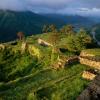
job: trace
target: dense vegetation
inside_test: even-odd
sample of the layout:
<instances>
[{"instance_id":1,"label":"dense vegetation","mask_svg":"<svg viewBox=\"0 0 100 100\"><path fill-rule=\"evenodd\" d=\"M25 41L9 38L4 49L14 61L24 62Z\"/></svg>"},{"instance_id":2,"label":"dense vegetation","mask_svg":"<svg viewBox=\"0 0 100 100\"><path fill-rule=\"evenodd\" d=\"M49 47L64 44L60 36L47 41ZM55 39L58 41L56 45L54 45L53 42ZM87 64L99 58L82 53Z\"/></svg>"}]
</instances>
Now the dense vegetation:
<instances>
[{"instance_id":1,"label":"dense vegetation","mask_svg":"<svg viewBox=\"0 0 100 100\"><path fill-rule=\"evenodd\" d=\"M82 79L81 75L84 70L90 69L88 66L82 65L78 62L73 63L68 65L65 65L64 68L60 68L59 70L55 70L52 66L59 58L63 59L64 57L68 58L69 57L75 56L80 54L81 50L86 49L89 47L86 45L91 45L93 42L91 37L87 32L86 30L82 29L78 32L74 30L74 28L70 25L65 26L63 27L59 30L57 30L56 26L52 25L49 26L44 26L44 32L46 31L47 33L36 35L31 36L24 39L23 34L25 33L18 33L19 39L20 40L7 43L4 44L5 48L0 50L0 99L3 100L75 100L78 96L85 88L89 83L89 81ZM52 46L47 46L38 44L38 41L37 43L38 38L40 38L52 44ZM22 51L22 47L23 41L27 43L29 47L26 47L25 51L23 53ZM31 47L31 50L27 49ZM21 34L22 38L20 38Z\"/></svg>"},{"instance_id":2,"label":"dense vegetation","mask_svg":"<svg viewBox=\"0 0 100 100\"><path fill-rule=\"evenodd\" d=\"M65 69L61 69L57 71L53 69L52 68L50 65L50 59L48 58L50 55L50 48L41 47L40 45L43 57L42 60L37 61L37 59L27 53L23 54L22 55L16 46L15 48L5 49L4 51L0 52L0 77L0 99L7 100L12 100L10 99L17 100L42 100L40 99L46 100L44 99L51 100L61 100L68 99L72 100L76 98L87 85L88 83L88 81L82 79L81 77L82 71L83 71L89 68L88 67L84 65L78 64L80 63L75 63L72 65L66 66ZM16 49L17 48L18 52L14 52ZM70 55L72 55L71 52Z\"/></svg>"}]
</instances>

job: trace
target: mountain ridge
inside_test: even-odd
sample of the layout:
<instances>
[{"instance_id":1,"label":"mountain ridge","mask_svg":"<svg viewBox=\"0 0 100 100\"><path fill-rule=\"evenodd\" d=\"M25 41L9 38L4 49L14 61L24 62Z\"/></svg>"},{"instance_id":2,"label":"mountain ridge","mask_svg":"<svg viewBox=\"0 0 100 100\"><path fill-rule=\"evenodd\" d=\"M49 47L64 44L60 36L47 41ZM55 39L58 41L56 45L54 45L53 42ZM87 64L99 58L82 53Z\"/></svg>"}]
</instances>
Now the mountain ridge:
<instances>
[{"instance_id":1,"label":"mountain ridge","mask_svg":"<svg viewBox=\"0 0 100 100\"><path fill-rule=\"evenodd\" d=\"M19 11L21 12L16 11L4 10L0 10L0 42L4 41L2 42L4 42L16 39L17 37L16 33L20 31L24 31L23 32L27 34L25 35L30 35L35 34L42 33L42 30L41 32L43 25L48 24L54 24L58 27L60 27L66 24L80 24L80 25L82 24L83 26L84 22L90 23L90 24L94 22L92 22L87 19L83 17L77 16L65 16L59 15L58 17L55 13L55 15L49 14L48 15L42 14L37 14L33 12L27 11Z\"/></svg>"}]
</instances>

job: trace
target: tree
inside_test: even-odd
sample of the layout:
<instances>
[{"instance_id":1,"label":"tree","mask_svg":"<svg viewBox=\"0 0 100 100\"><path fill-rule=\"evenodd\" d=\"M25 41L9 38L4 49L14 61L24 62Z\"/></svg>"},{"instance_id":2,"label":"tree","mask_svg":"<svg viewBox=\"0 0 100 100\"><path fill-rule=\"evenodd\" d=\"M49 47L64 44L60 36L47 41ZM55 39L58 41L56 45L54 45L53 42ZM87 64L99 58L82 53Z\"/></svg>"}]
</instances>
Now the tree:
<instances>
[{"instance_id":1,"label":"tree","mask_svg":"<svg viewBox=\"0 0 100 100\"><path fill-rule=\"evenodd\" d=\"M55 32L53 33L57 32L57 29L55 25L53 24L49 25L44 25L42 31L44 33L51 32Z\"/></svg>"},{"instance_id":2,"label":"tree","mask_svg":"<svg viewBox=\"0 0 100 100\"><path fill-rule=\"evenodd\" d=\"M60 39L60 34L59 33L55 31L56 32L53 32L50 34L49 41L52 45L51 59L51 64L57 59L55 58L59 58L59 49L57 48L57 44Z\"/></svg>"},{"instance_id":3,"label":"tree","mask_svg":"<svg viewBox=\"0 0 100 100\"><path fill-rule=\"evenodd\" d=\"M91 44L92 43L92 39L90 35L87 33L85 29L80 29L80 30L77 35L77 39L78 38L85 44Z\"/></svg>"},{"instance_id":4,"label":"tree","mask_svg":"<svg viewBox=\"0 0 100 100\"><path fill-rule=\"evenodd\" d=\"M50 34L49 38L49 42L55 47L60 38L60 35L57 31L57 29L55 25L50 25L49 28L51 33Z\"/></svg>"},{"instance_id":5,"label":"tree","mask_svg":"<svg viewBox=\"0 0 100 100\"><path fill-rule=\"evenodd\" d=\"M44 25L42 31L44 33L50 32L49 31L49 26L48 25Z\"/></svg>"},{"instance_id":6,"label":"tree","mask_svg":"<svg viewBox=\"0 0 100 100\"><path fill-rule=\"evenodd\" d=\"M81 29L76 35L72 35L68 36L67 41L67 47L69 51L75 52L79 52L87 47L88 44L91 44L92 40L90 36L89 36L85 30Z\"/></svg>"},{"instance_id":7,"label":"tree","mask_svg":"<svg viewBox=\"0 0 100 100\"><path fill-rule=\"evenodd\" d=\"M18 32L17 35L20 41L24 39L24 33L22 32Z\"/></svg>"},{"instance_id":8,"label":"tree","mask_svg":"<svg viewBox=\"0 0 100 100\"><path fill-rule=\"evenodd\" d=\"M60 30L61 33L66 33L64 34L70 35L74 33L74 29L73 31L74 27L71 25L67 25L63 26Z\"/></svg>"},{"instance_id":9,"label":"tree","mask_svg":"<svg viewBox=\"0 0 100 100\"><path fill-rule=\"evenodd\" d=\"M57 29L55 25L53 24L49 26L49 30L50 32L57 33Z\"/></svg>"}]
</instances>

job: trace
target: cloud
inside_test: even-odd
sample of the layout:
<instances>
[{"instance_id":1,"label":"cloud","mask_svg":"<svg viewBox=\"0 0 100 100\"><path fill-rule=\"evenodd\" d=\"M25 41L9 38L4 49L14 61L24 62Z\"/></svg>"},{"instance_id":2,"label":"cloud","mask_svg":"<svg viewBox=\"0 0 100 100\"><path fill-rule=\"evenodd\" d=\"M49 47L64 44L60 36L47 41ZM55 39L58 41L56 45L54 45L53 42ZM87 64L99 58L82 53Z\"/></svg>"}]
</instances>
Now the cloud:
<instances>
[{"instance_id":1,"label":"cloud","mask_svg":"<svg viewBox=\"0 0 100 100\"><path fill-rule=\"evenodd\" d=\"M39 12L42 13L58 13L73 14L80 14L82 15L87 14L85 15L94 14L99 15L100 11L100 0L0 0L0 9L18 10L19 11L28 10L39 13Z\"/></svg>"},{"instance_id":2,"label":"cloud","mask_svg":"<svg viewBox=\"0 0 100 100\"><path fill-rule=\"evenodd\" d=\"M1 1L0 2L0 9L2 9L7 10L5 9L10 10L15 10L19 11L22 10L26 10L26 4L20 0L3 0Z\"/></svg>"},{"instance_id":3,"label":"cloud","mask_svg":"<svg viewBox=\"0 0 100 100\"><path fill-rule=\"evenodd\" d=\"M100 17L100 8L81 8L76 12L79 14L85 16L92 16L96 15L96 16Z\"/></svg>"}]
</instances>

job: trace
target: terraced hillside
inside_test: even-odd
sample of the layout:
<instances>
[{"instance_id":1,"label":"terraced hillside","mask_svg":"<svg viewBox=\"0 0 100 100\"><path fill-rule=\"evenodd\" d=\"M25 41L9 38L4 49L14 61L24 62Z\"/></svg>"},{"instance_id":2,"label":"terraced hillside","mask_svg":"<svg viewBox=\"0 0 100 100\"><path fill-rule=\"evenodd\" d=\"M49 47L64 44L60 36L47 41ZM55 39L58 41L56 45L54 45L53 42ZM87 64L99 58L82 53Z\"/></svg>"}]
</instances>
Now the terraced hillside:
<instances>
[{"instance_id":1,"label":"terraced hillside","mask_svg":"<svg viewBox=\"0 0 100 100\"><path fill-rule=\"evenodd\" d=\"M0 95L0 99L3 100L75 100L80 93L84 90L87 85L88 85L89 81L84 80L81 76L83 71L89 69L89 67L84 65L79 64L78 62L70 65L66 65L64 69L56 70L54 70L51 66L51 47L48 47L42 46L37 43L38 35L35 36L32 36L27 38L26 41L28 42L29 46L30 44L39 49L41 57L39 58L37 58L36 54L35 56L31 55L30 54L27 50L23 53L21 52L21 48L22 42L19 42L18 40L17 44L11 43L7 43L5 47L5 49L0 51ZM74 54L70 52L67 52L63 55L69 56L74 55ZM44 36L40 36L38 37L42 37Z\"/></svg>"}]
</instances>

